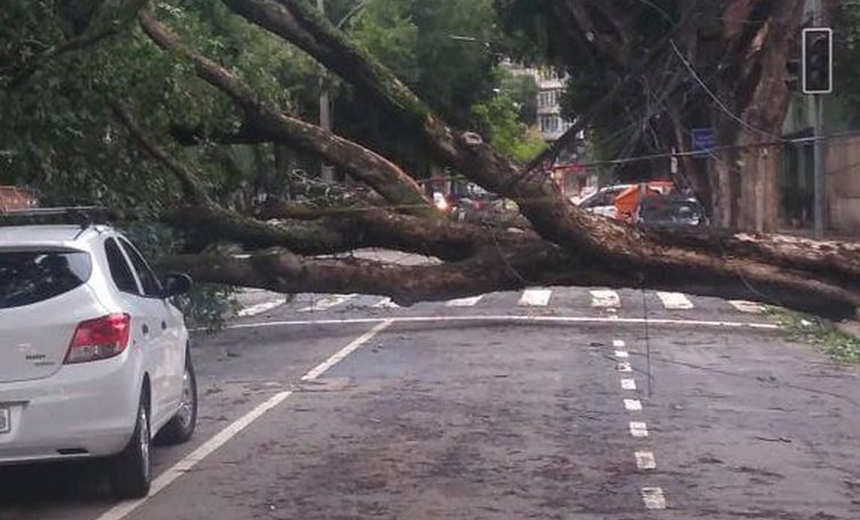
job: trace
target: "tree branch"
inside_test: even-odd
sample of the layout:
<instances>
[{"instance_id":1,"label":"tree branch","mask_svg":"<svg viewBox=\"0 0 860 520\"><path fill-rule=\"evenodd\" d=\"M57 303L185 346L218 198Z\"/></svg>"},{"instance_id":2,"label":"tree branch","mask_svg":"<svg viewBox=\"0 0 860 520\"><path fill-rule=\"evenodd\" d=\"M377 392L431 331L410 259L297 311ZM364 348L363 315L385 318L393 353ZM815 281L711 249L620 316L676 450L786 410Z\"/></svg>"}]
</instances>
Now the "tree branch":
<instances>
[{"instance_id":1,"label":"tree branch","mask_svg":"<svg viewBox=\"0 0 860 520\"><path fill-rule=\"evenodd\" d=\"M142 149L164 166L175 176L180 183L186 200L192 204L210 207L215 205L207 193L205 186L195 174L187 167L174 159L164 150L148 137L132 116L127 106L120 102L112 101L109 105L117 119L122 123Z\"/></svg>"},{"instance_id":2,"label":"tree branch","mask_svg":"<svg viewBox=\"0 0 860 520\"><path fill-rule=\"evenodd\" d=\"M199 76L232 98L234 102L245 110L249 117L248 125L250 130L275 137L277 141L289 144L301 150L321 156L371 187L390 202L404 207L406 212L433 219L442 217L415 181L394 164L376 153L319 127L285 115L259 98L251 88L232 74L199 53L182 44L176 36L158 22L151 10L142 10L138 18L143 29L157 45L163 48L177 52L193 63Z\"/></svg>"}]
</instances>

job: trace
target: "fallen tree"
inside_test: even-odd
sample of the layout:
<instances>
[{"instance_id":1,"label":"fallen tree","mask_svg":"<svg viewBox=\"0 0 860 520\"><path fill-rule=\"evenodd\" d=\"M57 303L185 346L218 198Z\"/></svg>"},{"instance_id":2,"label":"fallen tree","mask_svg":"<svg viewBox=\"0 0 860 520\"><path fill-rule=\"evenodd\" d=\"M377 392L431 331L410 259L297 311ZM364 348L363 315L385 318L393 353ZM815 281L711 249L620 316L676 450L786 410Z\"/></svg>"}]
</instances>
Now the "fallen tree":
<instances>
[{"instance_id":1,"label":"fallen tree","mask_svg":"<svg viewBox=\"0 0 860 520\"><path fill-rule=\"evenodd\" d=\"M498 155L478 135L449 126L389 71L320 16L305 0L222 0L235 14L299 47L348 82L416 137L434 160L454 168L485 189L515 201L532 229L514 230L450 222L441 217L409 174L392 160L287 113L262 99L240 78L181 41L149 8L140 12L138 19L145 33L161 48L191 62L198 76L229 97L242 110L246 120L241 130L243 142L274 142L301 149L334 164L374 193L357 193L337 208L288 203L248 215L216 205L192 171L174 160L140 129L126 106L113 105L118 118L141 145L181 181L187 205L171 214L170 221L211 243L227 241L244 246L247 256L205 251L166 260L164 268L185 270L198 280L286 292L355 292L385 295L404 305L535 285L638 287L765 302L835 318L853 316L860 305L860 244L825 242L786 237L713 231L694 234L671 234L643 229L586 213L570 204L545 174L525 169ZM369 246L434 256L443 261L437 265L403 266L334 255Z\"/></svg>"}]
</instances>

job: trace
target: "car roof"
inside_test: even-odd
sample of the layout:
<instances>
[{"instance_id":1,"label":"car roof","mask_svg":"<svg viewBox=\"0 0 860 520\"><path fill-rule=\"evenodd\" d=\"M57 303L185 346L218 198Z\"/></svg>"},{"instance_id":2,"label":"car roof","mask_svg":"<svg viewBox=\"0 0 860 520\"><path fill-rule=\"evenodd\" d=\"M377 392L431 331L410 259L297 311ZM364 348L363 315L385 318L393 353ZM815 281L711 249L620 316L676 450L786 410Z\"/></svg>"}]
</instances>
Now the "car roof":
<instances>
[{"instance_id":1,"label":"car roof","mask_svg":"<svg viewBox=\"0 0 860 520\"><path fill-rule=\"evenodd\" d=\"M85 248L96 237L110 229L105 226L92 226L85 228L75 225L24 225L20 226L0 226L0 248L13 247L56 247Z\"/></svg>"}]
</instances>

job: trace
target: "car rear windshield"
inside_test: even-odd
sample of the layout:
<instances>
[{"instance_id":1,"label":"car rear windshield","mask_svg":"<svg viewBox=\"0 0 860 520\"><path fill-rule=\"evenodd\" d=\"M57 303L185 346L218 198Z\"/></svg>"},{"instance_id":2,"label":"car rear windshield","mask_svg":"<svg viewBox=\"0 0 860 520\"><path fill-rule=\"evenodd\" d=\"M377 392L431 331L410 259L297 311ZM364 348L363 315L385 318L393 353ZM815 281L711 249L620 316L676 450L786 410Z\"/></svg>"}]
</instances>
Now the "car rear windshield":
<instances>
[{"instance_id":1,"label":"car rear windshield","mask_svg":"<svg viewBox=\"0 0 860 520\"><path fill-rule=\"evenodd\" d=\"M50 299L70 291L84 284L89 278L92 271L92 262L89 254L84 252L50 251L25 251L6 252L0 251L0 309L24 306Z\"/></svg>"}]
</instances>

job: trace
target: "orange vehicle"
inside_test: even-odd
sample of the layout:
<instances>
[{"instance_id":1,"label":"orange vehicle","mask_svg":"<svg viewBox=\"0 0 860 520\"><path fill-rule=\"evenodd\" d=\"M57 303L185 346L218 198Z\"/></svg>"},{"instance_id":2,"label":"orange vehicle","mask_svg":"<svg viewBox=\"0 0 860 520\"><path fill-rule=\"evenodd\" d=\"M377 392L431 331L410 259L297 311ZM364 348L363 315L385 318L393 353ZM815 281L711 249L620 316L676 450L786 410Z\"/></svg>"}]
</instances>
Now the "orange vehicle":
<instances>
[{"instance_id":1,"label":"orange vehicle","mask_svg":"<svg viewBox=\"0 0 860 520\"><path fill-rule=\"evenodd\" d=\"M673 182L666 180L658 180L635 184L612 185L603 188L596 193L582 201L578 205L593 213L628 222L632 222L638 206L643 196L666 195L673 193L675 189Z\"/></svg>"},{"instance_id":2,"label":"orange vehicle","mask_svg":"<svg viewBox=\"0 0 860 520\"><path fill-rule=\"evenodd\" d=\"M617 219L628 222L632 222L637 208L643 196L664 195L671 194L675 189L673 181L657 180L630 186L618 194L615 199L616 215Z\"/></svg>"}]
</instances>

